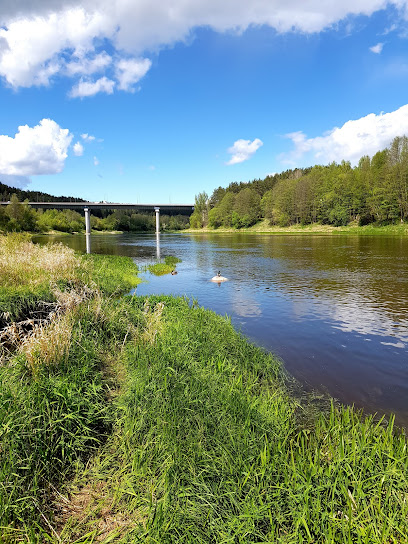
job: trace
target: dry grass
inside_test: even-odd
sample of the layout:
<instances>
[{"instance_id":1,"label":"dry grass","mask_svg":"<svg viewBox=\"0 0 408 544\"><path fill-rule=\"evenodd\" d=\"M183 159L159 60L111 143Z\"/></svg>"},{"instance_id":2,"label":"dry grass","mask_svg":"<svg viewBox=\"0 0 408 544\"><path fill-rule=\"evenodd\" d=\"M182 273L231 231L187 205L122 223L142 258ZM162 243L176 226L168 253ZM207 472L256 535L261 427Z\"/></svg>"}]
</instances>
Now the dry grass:
<instances>
[{"instance_id":1,"label":"dry grass","mask_svg":"<svg viewBox=\"0 0 408 544\"><path fill-rule=\"evenodd\" d=\"M42 365L50 366L66 359L68 355L74 321L74 311L82 302L101 297L99 291L86 285L75 284L63 292L55 285L52 292L57 300L53 303L47 303L39 300L37 313L39 317L26 319L20 322L14 322L0 331L0 364L4 364L16 350L25 355L28 367L35 376Z\"/></svg>"},{"instance_id":2,"label":"dry grass","mask_svg":"<svg viewBox=\"0 0 408 544\"><path fill-rule=\"evenodd\" d=\"M36 325L31 333L25 337L20 346L19 351L25 355L27 366L35 377L38 373L40 368L44 366L53 366L67 360L71 344L72 331L74 323L73 312L69 312L53 319L48 326L42 324Z\"/></svg>"},{"instance_id":3,"label":"dry grass","mask_svg":"<svg viewBox=\"0 0 408 544\"><path fill-rule=\"evenodd\" d=\"M399 235L408 235L408 224L399 224L379 226L372 224L361 226L355 223L351 223L346 226L334 226L325 224L315 223L305 225L297 224L285 227L276 225L271 225L268 219L263 219L254 225L248 228L243 228L239 229L222 227L216 228L207 227L199 229L188 229L181 231L184 233L194 234L209 233L217 233L221 234L230 233L275 234L322 234L326 235L331 234L335 235L340 234Z\"/></svg>"},{"instance_id":4,"label":"dry grass","mask_svg":"<svg viewBox=\"0 0 408 544\"><path fill-rule=\"evenodd\" d=\"M156 304L154 308L150 307L149 299L146 299L144 306L143 315L145 319L145 324L141 338L143 342L153 345L157 335L161 333L163 329L162 315L164 307L164 303L160 302L161 303Z\"/></svg>"},{"instance_id":5,"label":"dry grass","mask_svg":"<svg viewBox=\"0 0 408 544\"><path fill-rule=\"evenodd\" d=\"M76 271L80 264L80 260L75 255L73 250L61 244L57 244L42 246L33 244L26 235L16 234L0 237L0 284L4 287L10 287L26 285L33 287L48 281L56 281L59 279L74 279Z\"/></svg>"},{"instance_id":6,"label":"dry grass","mask_svg":"<svg viewBox=\"0 0 408 544\"><path fill-rule=\"evenodd\" d=\"M251 227L238 229L232 228L220 227L216 229L207 227L208 228L196 229L189 229L182 231L188 233L244 233L275 234L306 234L310 233L325 234L331 234L342 231L349 227L336 227L329 225L324 225L315 223L308 225L293 225L285 227L270 224L269 220L263 219Z\"/></svg>"},{"instance_id":7,"label":"dry grass","mask_svg":"<svg viewBox=\"0 0 408 544\"><path fill-rule=\"evenodd\" d=\"M34 376L38 374L38 370L43 366L49 366L56 365L67 360L71 344L72 332L75 321L75 312L81 303L97 298L96 308L100 307L101 303L101 296L98 290L80 284L61 292L56 286L53 290L57 302L52 312L49 314L48 319L34 325L33 329L22 341L18 350L25 355L28 367Z\"/></svg>"},{"instance_id":8,"label":"dry grass","mask_svg":"<svg viewBox=\"0 0 408 544\"><path fill-rule=\"evenodd\" d=\"M68 498L58 493L56 502L57 512L57 522L60 534L59 542L72 542L73 535L78 536L84 536L85 531L89 537L92 532L92 542L102 542L109 538L109 540L129 531L137 525L137 520L134 515L122 512L117 508L115 499L111 494L110 486L105 481L98 481L93 483L89 483L76 491Z\"/></svg>"}]
</instances>

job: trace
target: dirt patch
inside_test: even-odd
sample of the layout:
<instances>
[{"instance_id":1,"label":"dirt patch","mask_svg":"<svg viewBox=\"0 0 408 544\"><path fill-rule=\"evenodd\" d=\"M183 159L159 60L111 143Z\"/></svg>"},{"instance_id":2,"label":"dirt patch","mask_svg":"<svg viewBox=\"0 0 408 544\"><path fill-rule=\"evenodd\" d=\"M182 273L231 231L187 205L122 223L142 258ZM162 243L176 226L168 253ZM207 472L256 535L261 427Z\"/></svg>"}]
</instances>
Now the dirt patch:
<instances>
[{"instance_id":1,"label":"dirt patch","mask_svg":"<svg viewBox=\"0 0 408 544\"><path fill-rule=\"evenodd\" d=\"M55 504L57 525L56 529L61 542L70 542L73 537L79 538L85 534L94 533L92 542L102 542L107 538L118 537L131 530L144 521L136 515L122 512L116 506L107 482L100 481L93 484L89 483L75 492L68 498L58 493Z\"/></svg>"}]
</instances>

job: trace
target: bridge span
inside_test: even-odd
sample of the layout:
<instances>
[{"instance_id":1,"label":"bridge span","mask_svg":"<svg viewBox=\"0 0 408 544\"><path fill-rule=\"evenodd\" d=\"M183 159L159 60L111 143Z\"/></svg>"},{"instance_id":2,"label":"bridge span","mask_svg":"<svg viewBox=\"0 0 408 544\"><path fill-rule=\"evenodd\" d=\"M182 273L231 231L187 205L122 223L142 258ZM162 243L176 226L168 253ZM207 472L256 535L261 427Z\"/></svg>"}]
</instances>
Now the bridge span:
<instances>
[{"instance_id":1,"label":"bridge span","mask_svg":"<svg viewBox=\"0 0 408 544\"><path fill-rule=\"evenodd\" d=\"M90 236L91 232L90 221L90 213L92 209L125 210L132 210L142 212L150 212L154 211L156 215L156 234L160 233L160 210L164 213L171 214L190 215L194 210L194 205L190 204L148 204L116 203L103 201L101 202L27 202L30 207L41 209L61 209L84 210L86 231L87 248L87 252L90 253ZM0 205L8 205L11 201L1 201Z\"/></svg>"}]
</instances>

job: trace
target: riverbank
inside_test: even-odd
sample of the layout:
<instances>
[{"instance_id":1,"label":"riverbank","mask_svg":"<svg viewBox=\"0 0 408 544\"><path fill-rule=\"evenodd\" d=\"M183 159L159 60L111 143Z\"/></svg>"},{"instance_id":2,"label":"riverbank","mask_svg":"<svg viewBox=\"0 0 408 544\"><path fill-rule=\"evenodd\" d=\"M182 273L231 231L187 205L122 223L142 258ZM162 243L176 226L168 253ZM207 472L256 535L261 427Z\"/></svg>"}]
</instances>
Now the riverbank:
<instances>
[{"instance_id":1,"label":"riverbank","mask_svg":"<svg viewBox=\"0 0 408 544\"><path fill-rule=\"evenodd\" d=\"M308 225L294 225L286 227L271 226L266 219L259 222L251 227L238 229L220 227L216 229L212 228L190 229L183 230L182 233L196 234L205 233L240 233L263 234L291 234L295 235L306 234L306 235L313 234L336 235L340 234L363 235L408 235L408 224L405 223L401 224L378 226L369 225L361 226L353 225L336 227L329 225L314 224Z\"/></svg>"},{"instance_id":2,"label":"riverbank","mask_svg":"<svg viewBox=\"0 0 408 544\"><path fill-rule=\"evenodd\" d=\"M405 542L408 534L408 464L406 436L393 429L392 421L377 423L349 409L330 408L319 414L308 401L301 402L289 393L287 378L279 360L251 344L235 331L229 320L180 297L116 297L138 281L132 259L101 256L78 256L69 251L57 266L49 266L46 279L40 272L46 262L58 263L58 249L53 260L25 240L6 241L10 267L21 272L8 282L11 309L17 299L11 296L22 284L34 308L45 292L62 308L34 334L28 335L4 358L0 371L0 425L2 429L0 455L0 522L3 542L158 542L162 543L259 542ZM7 270L0 267L0 278L10 277Z\"/></svg>"}]
</instances>

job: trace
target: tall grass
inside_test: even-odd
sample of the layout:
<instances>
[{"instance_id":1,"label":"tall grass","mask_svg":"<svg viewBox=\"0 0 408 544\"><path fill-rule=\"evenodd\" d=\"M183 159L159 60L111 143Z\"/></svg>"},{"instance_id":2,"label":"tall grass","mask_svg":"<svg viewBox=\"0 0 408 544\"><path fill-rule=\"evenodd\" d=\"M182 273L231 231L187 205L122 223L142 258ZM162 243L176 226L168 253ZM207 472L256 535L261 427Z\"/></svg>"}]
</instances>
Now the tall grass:
<instances>
[{"instance_id":1,"label":"tall grass","mask_svg":"<svg viewBox=\"0 0 408 544\"><path fill-rule=\"evenodd\" d=\"M67 247L60 244L41 246L33 244L27 235L21 234L10 234L6 236L0 236L0 284L4 287L14 287L27 286L34 287L47 282L54 282L62 278L67 279L74 279L76 270L80 263L79 258L75 256L74 251Z\"/></svg>"},{"instance_id":2,"label":"tall grass","mask_svg":"<svg viewBox=\"0 0 408 544\"><path fill-rule=\"evenodd\" d=\"M406 437L393 429L393 423L376 423L351 409L332 408L305 429L296 417L297 403L287 395L285 376L279 362L237 334L229 321L180 299L149 297L149 321L156 312L161 322L160 331L151 342L141 342L137 335L124 348L122 357L127 368L128 381L125 393L116 400L117 418L113 436L84 478L83 486L94 480L107 482L110 512L133 520L117 537L117 542L188 543L255 543L264 542L379 543L408 541L408 462ZM66 543L88 533L89 542L98 535L98 510L95 506L88 525L83 519L76 526L74 517L60 535ZM134 310L141 331L146 327L145 300L134 299L123 303Z\"/></svg>"},{"instance_id":3,"label":"tall grass","mask_svg":"<svg viewBox=\"0 0 408 544\"><path fill-rule=\"evenodd\" d=\"M15 233L0 237L0 329L13 321L24 319L34 311L39 301L48 302L55 302L60 294L69 290L73 292L83 291L83 286L87 285L91 289L100 291L107 295L119 295L128 291L140 282L137 276L137 268L130 258L101 255L75 255L74 251L61 244L51 244L44 246L33 244L28 234Z\"/></svg>"},{"instance_id":4,"label":"tall grass","mask_svg":"<svg viewBox=\"0 0 408 544\"><path fill-rule=\"evenodd\" d=\"M41 247L32 243L28 234L14 233L6 236L0 236L0 329L13 321L22 319L33 310L39 300L46 302L56 301L51 286L61 282L65 283L75 279L80 266L80 260L71 249L61 245L49 245Z\"/></svg>"},{"instance_id":5,"label":"tall grass","mask_svg":"<svg viewBox=\"0 0 408 544\"><path fill-rule=\"evenodd\" d=\"M254 543L355 543L376 544L408 542L408 461L406 436L393 427L393 420L377 422L349 408L332 408L307 422L297 414L304 408L288 393L286 376L278 360L253 345L234 330L229 320L203 309L185 299L166 297L111 297L135 282L135 268L131 260L90 256L81 260L74 279L60 282L53 295L66 305L49 326L34 331L7 366L0 367L0 543L22 542L41 543L142 542L166 544ZM88 295L75 300L74 288L88 284Z\"/></svg>"},{"instance_id":6,"label":"tall grass","mask_svg":"<svg viewBox=\"0 0 408 544\"><path fill-rule=\"evenodd\" d=\"M49 327L34 333L22 346L19 354L14 359L13 364L0 368L0 513L0 541L7 535L6 542L22 539L29 542L43 542L45 531L49 529L44 519L52 526L52 511L50 507L50 497L54 495L55 487L60 485L74 470L78 470L106 439L110 432L114 416L109 400L111 388L115 380L107 372L107 361L114 356L115 350L120 354L124 340L131 337L126 330L131 312L124 312L120 306L116 311L113 307L114 302L98 298L88 301L53 321Z\"/></svg>"},{"instance_id":7,"label":"tall grass","mask_svg":"<svg viewBox=\"0 0 408 544\"><path fill-rule=\"evenodd\" d=\"M5 305L0 305L0 311L9 314L2 318L8 323L16 316L23 316L27 309L33 310L48 297L54 301L48 321L34 325L26 337L20 337L16 355L0 368L0 542L45 542L47 532L56 537L51 521L50 498L60 484L77 468L85 463L89 457L109 435L113 419L109 404L111 378L106 371L106 361L118 345L118 352L125 338L128 318L124 324L122 314L112 310L113 301L103 299L101 294L105 288L108 294L124 292L134 285L137 269L130 259L118 261L117 266L110 262L109 274L97 275L104 265L104 259L90 257L85 260L60 246L43 248L34 245L25 237L9 236L0 240L7 258L1 272L7 275L7 269L14 270L14 275L3 291L10 311L5 312ZM84 284L84 279L91 283L91 288ZM32 270L28 265L33 258Z\"/></svg>"},{"instance_id":8,"label":"tall grass","mask_svg":"<svg viewBox=\"0 0 408 544\"><path fill-rule=\"evenodd\" d=\"M134 262L130 258L126 257L106 255L91 254L82 256L81 267L79 275L83 282L87 284L95 285L106 295L120 295L129 291L138 285L141 281L137 276L138 269Z\"/></svg>"}]
</instances>

